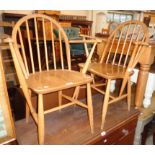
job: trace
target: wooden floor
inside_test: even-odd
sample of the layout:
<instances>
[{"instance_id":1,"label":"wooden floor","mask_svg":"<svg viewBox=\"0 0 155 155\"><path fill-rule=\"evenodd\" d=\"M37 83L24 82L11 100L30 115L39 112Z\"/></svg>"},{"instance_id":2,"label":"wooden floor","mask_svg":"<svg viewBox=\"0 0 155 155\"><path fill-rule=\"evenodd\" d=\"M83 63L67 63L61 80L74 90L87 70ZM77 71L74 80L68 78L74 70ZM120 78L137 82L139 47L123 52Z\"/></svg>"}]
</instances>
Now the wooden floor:
<instances>
[{"instance_id":1,"label":"wooden floor","mask_svg":"<svg viewBox=\"0 0 155 155\"><path fill-rule=\"evenodd\" d=\"M45 118L45 144L87 144L94 138L100 135L102 131L100 130L101 120L101 111L103 95L96 95L93 97L94 117L95 130L94 134L91 134L90 129L87 112L85 109L78 106L74 106L66 108L61 111L54 112L46 115ZM120 103L116 103L109 106L108 114L106 120L104 131L109 131L112 127L126 119L130 116L137 112L137 110L136 109L132 107L130 113L127 109L127 105L126 102L118 102ZM29 123L27 125L24 118L23 120L18 121L15 123L17 138L18 143L21 144L38 144L37 139L37 128L33 120L31 119Z\"/></svg>"}]
</instances>

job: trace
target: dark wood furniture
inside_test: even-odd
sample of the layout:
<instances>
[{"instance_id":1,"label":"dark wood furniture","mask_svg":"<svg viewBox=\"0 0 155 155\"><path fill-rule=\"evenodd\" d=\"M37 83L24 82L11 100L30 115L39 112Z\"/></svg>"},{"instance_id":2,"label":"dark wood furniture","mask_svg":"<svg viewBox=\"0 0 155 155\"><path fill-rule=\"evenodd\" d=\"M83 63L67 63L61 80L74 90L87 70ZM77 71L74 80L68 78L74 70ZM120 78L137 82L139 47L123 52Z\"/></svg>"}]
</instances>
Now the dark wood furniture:
<instances>
[{"instance_id":1,"label":"dark wood furniture","mask_svg":"<svg viewBox=\"0 0 155 155\"><path fill-rule=\"evenodd\" d=\"M45 128L46 128L45 137L45 144L102 144L100 145L107 144L133 144L134 134L138 116L140 112L132 106L130 112L127 111L126 101L123 103L121 102L117 104L113 104L109 106L109 110L107 115L107 119L105 123L105 126L103 130L100 129L101 119L102 95L96 95L93 97L94 117L94 134L91 134L89 124L87 116L86 118L87 112L83 108L75 106L67 108L57 112L46 115ZM25 119L17 121L15 124L17 135L17 139L20 144L37 144L37 139L36 135L37 133L37 129L35 124L32 119L28 124L25 125ZM111 117L114 115L116 117Z\"/></svg>"},{"instance_id":2,"label":"dark wood furniture","mask_svg":"<svg viewBox=\"0 0 155 155\"><path fill-rule=\"evenodd\" d=\"M26 14L20 14L6 13L2 13L2 21L9 22L13 23L13 21L15 25L15 21L16 22ZM9 27L4 27L4 33L10 35L12 34L12 27L11 26Z\"/></svg>"},{"instance_id":3,"label":"dark wood furniture","mask_svg":"<svg viewBox=\"0 0 155 155\"><path fill-rule=\"evenodd\" d=\"M80 30L81 34L90 35L91 35L91 30L93 21L83 20L59 20L61 23L66 22L72 23L71 24L71 26L76 27L80 27Z\"/></svg>"},{"instance_id":4,"label":"dark wood furniture","mask_svg":"<svg viewBox=\"0 0 155 155\"><path fill-rule=\"evenodd\" d=\"M13 120L11 111L9 99L7 89L6 82L5 78L3 65L2 60L2 50L8 49L9 47L9 45L7 44L3 44L2 42L4 38L5 40L6 35L0 35L0 42L1 40L0 49L0 144L6 144L10 142L15 141L16 137L15 132Z\"/></svg>"}]
</instances>

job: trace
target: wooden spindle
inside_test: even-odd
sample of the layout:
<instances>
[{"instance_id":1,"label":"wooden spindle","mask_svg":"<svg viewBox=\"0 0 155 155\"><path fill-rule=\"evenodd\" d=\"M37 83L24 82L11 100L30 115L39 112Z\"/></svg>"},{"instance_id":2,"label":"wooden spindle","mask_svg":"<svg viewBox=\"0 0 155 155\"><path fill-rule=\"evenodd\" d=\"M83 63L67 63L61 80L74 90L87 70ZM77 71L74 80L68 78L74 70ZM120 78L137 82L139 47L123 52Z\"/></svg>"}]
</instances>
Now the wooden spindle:
<instances>
[{"instance_id":1,"label":"wooden spindle","mask_svg":"<svg viewBox=\"0 0 155 155\"><path fill-rule=\"evenodd\" d=\"M27 36L29 48L30 56L31 65L32 69L32 73L35 73L34 64L32 50L32 46L30 36L30 29L29 31L28 21L26 21L26 26Z\"/></svg>"},{"instance_id":2,"label":"wooden spindle","mask_svg":"<svg viewBox=\"0 0 155 155\"><path fill-rule=\"evenodd\" d=\"M60 52L61 66L63 70L64 68L64 63L63 56L62 43L62 39L60 29L59 31L59 40L60 48Z\"/></svg>"},{"instance_id":3,"label":"wooden spindle","mask_svg":"<svg viewBox=\"0 0 155 155\"><path fill-rule=\"evenodd\" d=\"M118 66L119 65L121 65L122 57L124 53L125 46L127 41L128 36L131 25L129 25L127 30L124 42L121 53L119 60Z\"/></svg>"},{"instance_id":4,"label":"wooden spindle","mask_svg":"<svg viewBox=\"0 0 155 155\"><path fill-rule=\"evenodd\" d=\"M133 30L132 33L132 34L129 44L125 58L125 60L123 66L124 68L126 65L129 54L132 42L133 42L133 39L137 25L135 25ZM130 25L131 25L131 24L130 23Z\"/></svg>"},{"instance_id":5,"label":"wooden spindle","mask_svg":"<svg viewBox=\"0 0 155 155\"><path fill-rule=\"evenodd\" d=\"M45 30L45 22L44 18L42 18L42 22L43 32L43 37L44 43L45 55L46 69L49 70L49 63L48 58L47 45L46 35Z\"/></svg>"},{"instance_id":6,"label":"wooden spindle","mask_svg":"<svg viewBox=\"0 0 155 155\"><path fill-rule=\"evenodd\" d=\"M121 29L121 33L119 37L119 40L117 42L117 46L115 51L114 56L112 63L113 64L115 64L115 61L118 50L122 36L123 32L123 29Z\"/></svg>"},{"instance_id":7,"label":"wooden spindle","mask_svg":"<svg viewBox=\"0 0 155 155\"><path fill-rule=\"evenodd\" d=\"M112 44L110 40L109 41L108 45L111 45L110 50L109 50L107 58L106 63L108 63L110 56L112 48L114 44L114 43L117 33L115 33L115 35L113 37Z\"/></svg>"},{"instance_id":8,"label":"wooden spindle","mask_svg":"<svg viewBox=\"0 0 155 155\"><path fill-rule=\"evenodd\" d=\"M42 71L41 66L40 52L39 43L38 31L37 24L37 20L35 16L34 20L35 34L36 38L37 52L38 59L39 71Z\"/></svg>"},{"instance_id":9,"label":"wooden spindle","mask_svg":"<svg viewBox=\"0 0 155 155\"><path fill-rule=\"evenodd\" d=\"M56 62L55 49L55 45L54 41L55 43L54 39L53 26L52 22L50 20L51 30L51 34L52 46L53 56L54 68L56 71Z\"/></svg>"},{"instance_id":10,"label":"wooden spindle","mask_svg":"<svg viewBox=\"0 0 155 155\"><path fill-rule=\"evenodd\" d=\"M26 58L24 45L22 36L21 31L22 30L18 29L19 38L21 46L22 55L24 62L24 63L26 70L27 74L29 74L28 66Z\"/></svg>"}]
</instances>

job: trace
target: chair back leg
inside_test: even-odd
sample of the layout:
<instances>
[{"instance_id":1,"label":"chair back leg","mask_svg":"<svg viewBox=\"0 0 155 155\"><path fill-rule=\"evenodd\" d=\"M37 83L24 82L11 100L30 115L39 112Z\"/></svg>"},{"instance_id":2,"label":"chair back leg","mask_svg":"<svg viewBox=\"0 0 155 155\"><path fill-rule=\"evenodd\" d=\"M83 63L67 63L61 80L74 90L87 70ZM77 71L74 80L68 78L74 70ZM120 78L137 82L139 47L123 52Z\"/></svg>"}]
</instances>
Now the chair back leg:
<instances>
[{"instance_id":1,"label":"chair back leg","mask_svg":"<svg viewBox=\"0 0 155 155\"><path fill-rule=\"evenodd\" d=\"M102 130L104 127L105 119L108 107L108 104L110 92L110 87L111 79L108 79L107 86L106 85L106 90L104 98L103 106L102 111L102 115L101 128Z\"/></svg>"},{"instance_id":2,"label":"chair back leg","mask_svg":"<svg viewBox=\"0 0 155 155\"><path fill-rule=\"evenodd\" d=\"M94 133L94 127L93 114L92 100L91 88L90 83L87 83L87 97L88 111L89 119L90 121L91 133Z\"/></svg>"},{"instance_id":3,"label":"chair back leg","mask_svg":"<svg viewBox=\"0 0 155 155\"><path fill-rule=\"evenodd\" d=\"M25 113L26 117L26 123L30 122L29 121L30 113L30 109L28 103L26 101L26 115ZM29 90L29 93L31 97L31 90Z\"/></svg>"}]
</instances>

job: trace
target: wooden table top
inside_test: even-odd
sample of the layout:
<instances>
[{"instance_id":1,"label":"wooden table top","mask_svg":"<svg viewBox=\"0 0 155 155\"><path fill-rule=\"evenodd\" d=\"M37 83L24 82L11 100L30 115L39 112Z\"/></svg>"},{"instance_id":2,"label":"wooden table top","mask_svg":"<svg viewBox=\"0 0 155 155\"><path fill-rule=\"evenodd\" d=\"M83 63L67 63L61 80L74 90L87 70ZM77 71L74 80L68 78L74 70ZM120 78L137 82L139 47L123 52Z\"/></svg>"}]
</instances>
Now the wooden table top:
<instances>
[{"instance_id":1,"label":"wooden table top","mask_svg":"<svg viewBox=\"0 0 155 155\"><path fill-rule=\"evenodd\" d=\"M88 116L86 110L80 107L76 106L69 107L62 110L45 115L45 144L90 144L98 138L101 137L101 132L102 132L100 128L101 122L101 111L103 95L96 95L93 97L94 111L94 118L95 130L94 134L91 134L90 129L88 118ZM108 114L107 117L104 130L102 131L110 132L119 126L124 122L139 114L139 111L132 107L130 113L127 109L127 104L125 103L120 102L120 103L113 104L109 106ZM15 123L17 138L19 144L37 144L37 128L33 120L31 120L27 125L24 118L23 120L20 120Z\"/></svg>"}]
</instances>

